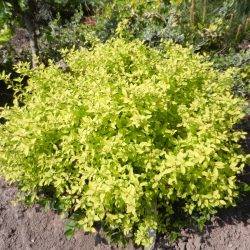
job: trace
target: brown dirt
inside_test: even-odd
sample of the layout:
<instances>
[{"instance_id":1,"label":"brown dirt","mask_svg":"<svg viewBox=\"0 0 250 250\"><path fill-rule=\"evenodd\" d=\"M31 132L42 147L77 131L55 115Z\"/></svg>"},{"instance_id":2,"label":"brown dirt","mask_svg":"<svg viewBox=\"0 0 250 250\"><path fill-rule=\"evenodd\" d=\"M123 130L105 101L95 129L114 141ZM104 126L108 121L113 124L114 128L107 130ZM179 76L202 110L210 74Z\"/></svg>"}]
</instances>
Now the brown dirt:
<instances>
[{"instance_id":1,"label":"brown dirt","mask_svg":"<svg viewBox=\"0 0 250 250\"><path fill-rule=\"evenodd\" d=\"M12 201L15 197L18 189L14 186L9 185L2 179L0 179L0 250L62 250L86 250L99 249L104 250L121 249L108 244L107 241L97 234L85 234L82 232L77 232L75 236L70 240L65 237L64 232L64 221L55 213L51 211L46 211L41 207L37 205L30 207L26 207L20 204L14 205ZM192 250L200 249L229 250L250 250L250 197L248 196L242 201L238 207L223 211L216 217L214 217L210 225L207 225L205 232L201 234L195 232L189 229L182 232L183 237L178 242L171 246L163 240L157 242L153 249L161 249ZM131 244L125 249L135 249Z\"/></svg>"},{"instance_id":2,"label":"brown dirt","mask_svg":"<svg viewBox=\"0 0 250 250\"><path fill-rule=\"evenodd\" d=\"M179 241L176 245L176 249L196 250L201 249L212 250L250 250L250 196L244 198L237 207L228 209L220 212L217 216L213 218L211 224L206 226L205 232L201 234L192 232L193 231L187 230L182 232L183 237L184 241Z\"/></svg>"}]
</instances>

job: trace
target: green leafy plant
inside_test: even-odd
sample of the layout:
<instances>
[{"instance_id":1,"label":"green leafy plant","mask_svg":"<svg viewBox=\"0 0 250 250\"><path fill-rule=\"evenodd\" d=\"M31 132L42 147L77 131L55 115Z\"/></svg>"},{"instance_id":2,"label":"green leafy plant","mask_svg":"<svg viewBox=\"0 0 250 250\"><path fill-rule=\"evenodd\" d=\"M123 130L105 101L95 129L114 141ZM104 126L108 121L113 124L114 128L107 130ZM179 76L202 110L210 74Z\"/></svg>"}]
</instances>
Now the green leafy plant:
<instances>
[{"instance_id":1,"label":"green leafy plant","mask_svg":"<svg viewBox=\"0 0 250 250\"><path fill-rule=\"evenodd\" d=\"M0 30L0 45L6 43L11 37L11 33L10 28L9 30L7 26L6 26L1 29Z\"/></svg>"},{"instance_id":2,"label":"green leafy plant","mask_svg":"<svg viewBox=\"0 0 250 250\"><path fill-rule=\"evenodd\" d=\"M36 202L51 197L59 210L67 213L74 222L70 223L66 231L69 237L74 231L75 226L91 232L98 221L113 239L133 239L136 244L149 245L153 241L156 232L165 232L184 225L178 218L178 212L197 219L201 226L217 208L233 205L238 193L236 175L243 170L245 159L237 142L244 136L243 132L234 130L234 126L243 116L244 100L231 94L232 82L232 69L222 73L212 68L212 64L205 62L205 58L195 54L189 49L169 43L162 44L160 51L146 46L140 41L127 42L122 39L115 39L88 49L65 51L66 70L51 61L48 67L41 65L31 70L28 63L17 65L16 70L21 74L30 76L28 83L24 90L15 85L16 93L13 107L6 107L0 114L7 122L0 127L0 170L3 176L10 181L16 182L29 201ZM5 81L9 81L8 76L2 75ZM14 80L21 82L21 78Z\"/></svg>"},{"instance_id":3,"label":"green leafy plant","mask_svg":"<svg viewBox=\"0 0 250 250\"><path fill-rule=\"evenodd\" d=\"M193 44L196 50L216 51L228 49L230 47L235 47L244 39L249 39L249 32L250 27L249 18L249 6L247 0L238 1L234 0L221 1L201 0L187 0L165 1L161 0L155 1L130 1L125 0L121 1L112 1L104 7L100 15L97 14L98 25L96 31L100 38L104 40L114 35L119 23L127 22L123 28L125 37L130 38L139 38L154 46L159 44L160 40L173 40L178 43L185 44Z\"/></svg>"},{"instance_id":4,"label":"green leafy plant","mask_svg":"<svg viewBox=\"0 0 250 250\"><path fill-rule=\"evenodd\" d=\"M69 48L69 49L73 48L77 49L81 47L89 47L91 43L89 41L89 36L94 37L94 32L89 27L95 25L95 20L90 17L88 19L94 23L87 24L85 20L84 13L81 11L76 11L74 15L69 22L63 23L60 17L51 21L47 27L43 28L39 40L40 60L46 62L52 58L56 61L58 61L62 58L60 51L62 49Z\"/></svg>"}]
</instances>

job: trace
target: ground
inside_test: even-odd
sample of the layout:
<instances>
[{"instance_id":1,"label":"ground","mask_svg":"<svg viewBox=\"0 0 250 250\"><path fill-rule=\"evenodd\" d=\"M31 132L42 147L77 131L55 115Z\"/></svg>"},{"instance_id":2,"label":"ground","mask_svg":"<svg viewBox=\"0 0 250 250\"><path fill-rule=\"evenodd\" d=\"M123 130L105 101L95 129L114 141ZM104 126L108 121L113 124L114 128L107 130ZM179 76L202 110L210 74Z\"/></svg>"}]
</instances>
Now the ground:
<instances>
[{"instance_id":1,"label":"ground","mask_svg":"<svg viewBox=\"0 0 250 250\"><path fill-rule=\"evenodd\" d=\"M21 204L16 204L12 202L17 192L17 188L13 185L9 185L2 179L0 179L0 250L62 250L90 250L94 249L109 250L122 249L111 245L98 234L85 234L82 232L77 232L75 236L69 240L64 236L64 221L59 215L52 211L46 211L38 205L27 207ZM227 250L250 250L250 197L246 196L237 207L221 211L219 215L213 218L212 222L206 226L206 231L202 234L196 233L190 229L181 231L183 236L178 242L171 246L162 239L156 245L154 249L164 249L189 250L204 249ZM129 250L135 249L131 244L125 248Z\"/></svg>"}]
</instances>

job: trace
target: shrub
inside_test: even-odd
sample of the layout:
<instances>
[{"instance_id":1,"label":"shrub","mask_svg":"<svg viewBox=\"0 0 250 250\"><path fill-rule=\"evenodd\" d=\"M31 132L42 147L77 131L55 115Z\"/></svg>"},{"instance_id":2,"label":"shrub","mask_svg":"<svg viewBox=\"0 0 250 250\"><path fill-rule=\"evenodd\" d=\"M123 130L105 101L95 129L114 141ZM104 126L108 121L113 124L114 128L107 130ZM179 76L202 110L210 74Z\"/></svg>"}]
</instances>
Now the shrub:
<instances>
[{"instance_id":1,"label":"shrub","mask_svg":"<svg viewBox=\"0 0 250 250\"><path fill-rule=\"evenodd\" d=\"M234 204L234 199L238 194L236 175L242 171L245 159L237 142L245 134L232 128L243 116L244 100L231 95L232 78L230 69L224 73L212 69L211 64L206 62L202 56L193 54L191 50L169 43L163 44L161 51L149 48L139 41L127 42L121 39L116 39L89 49L74 50L64 53L68 68L64 70L52 62L48 67L40 66L30 71L28 63L17 65L17 72L30 76L29 83L22 93L18 88L13 108L6 107L1 114L8 121L0 127L1 136L0 145L0 169L5 178L13 182L17 182L28 199L33 202L42 200L44 196L52 192L57 208L72 215L75 219L77 225L87 231L91 231L96 222L101 222L103 226L113 237L120 236L134 239L137 244L148 245L152 240L155 232L163 232L170 229L173 225L180 225L176 218L179 212L196 217L201 225L217 208Z\"/></svg>"},{"instance_id":2,"label":"shrub","mask_svg":"<svg viewBox=\"0 0 250 250\"><path fill-rule=\"evenodd\" d=\"M247 0L238 1L234 0L219 0L215 1L203 0L177 0L165 1L161 0L157 1L132 1L125 0L121 1L112 1L103 8L101 15L97 15L98 24L96 30L99 37L104 40L114 35L117 27L125 21L124 30L126 37L134 38L138 38L154 46L158 44L162 40L171 40L184 45L193 44L196 50L203 51L216 51L227 50L231 47L235 47L245 39L249 41L249 5Z\"/></svg>"},{"instance_id":3,"label":"shrub","mask_svg":"<svg viewBox=\"0 0 250 250\"><path fill-rule=\"evenodd\" d=\"M53 58L53 60L58 61L61 59L61 55L60 50L63 48L69 48L69 49L73 48L77 49L80 47L88 47L89 44L88 37L92 35L94 32L90 26L84 22L84 13L81 11L76 11L74 15L70 21L64 23L60 18L54 19L49 23L48 27L43 28L41 35L39 39L39 50L41 62L42 61L46 63L49 59Z\"/></svg>"}]
</instances>

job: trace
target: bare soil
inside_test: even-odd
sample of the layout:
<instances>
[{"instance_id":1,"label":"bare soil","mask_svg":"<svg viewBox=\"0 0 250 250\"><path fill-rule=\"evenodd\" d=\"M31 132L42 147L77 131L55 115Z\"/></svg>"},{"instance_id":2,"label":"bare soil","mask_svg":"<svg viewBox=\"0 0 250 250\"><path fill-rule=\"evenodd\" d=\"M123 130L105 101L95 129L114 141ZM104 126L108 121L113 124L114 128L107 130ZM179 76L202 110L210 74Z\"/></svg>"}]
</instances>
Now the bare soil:
<instances>
[{"instance_id":1,"label":"bare soil","mask_svg":"<svg viewBox=\"0 0 250 250\"><path fill-rule=\"evenodd\" d=\"M243 199L237 207L224 210L220 212L217 216L213 218L210 224L206 226L206 230L202 234L196 233L191 230L183 230L182 235L182 242L181 240L175 245L176 249L196 250L201 249L212 250L250 250L250 197L248 196Z\"/></svg>"}]
</instances>

